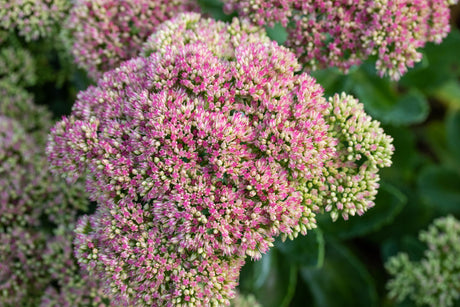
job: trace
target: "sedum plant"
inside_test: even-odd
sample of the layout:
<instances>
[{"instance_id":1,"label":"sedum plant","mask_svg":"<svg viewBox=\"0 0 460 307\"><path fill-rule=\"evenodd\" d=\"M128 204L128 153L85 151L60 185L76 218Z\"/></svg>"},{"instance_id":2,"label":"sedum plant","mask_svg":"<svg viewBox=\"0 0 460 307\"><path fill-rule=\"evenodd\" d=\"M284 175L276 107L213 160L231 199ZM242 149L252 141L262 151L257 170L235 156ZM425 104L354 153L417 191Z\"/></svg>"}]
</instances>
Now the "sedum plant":
<instances>
[{"instance_id":1,"label":"sedum plant","mask_svg":"<svg viewBox=\"0 0 460 307\"><path fill-rule=\"evenodd\" d=\"M254 24L272 26L277 22L287 28L288 34L286 44L295 54L308 71L331 67L337 67L346 73L352 65L358 65L368 58L376 58L376 68L381 77L385 75L396 81L409 69L423 57L418 49L430 42L440 43L450 30L449 20L450 14L449 6L456 4L458 0L365 0L353 1L345 0L335 1L267 0L225 0L225 9L229 12L237 10L240 15L249 17Z\"/></svg>"},{"instance_id":2,"label":"sedum plant","mask_svg":"<svg viewBox=\"0 0 460 307\"><path fill-rule=\"evenodd\" d=\"M51 116L44 108L34 106L29 95L1 79L0 84L0 173L0 306L67 306L75 306L81 300L83 306L108 300L97 281L89 280L87 273L81 272L74 256L72 243L73 235L71 231L79 211L87 212L88 204L83 186L80 182L71 186L51 175L44 151L46 134ZM61 296L60 300L52 299Z\"/></svg>"},{"instance_id":3,"label":"sedum plant","mask_svg":"<svg viewBox=\"0 0 460 307\"><path fill-rule=\"evenodd\" d=\"M0 82L8 82L13 85L20 87L29 87L35 85L36 81L35 61L30 52L25 49L18 47L6 47L0 49Z\"/></svg>"},{"instance_id":4,"label":"sedum plant","mask_svg":"<svg viewBox=\"0 0 460 307\"><path fill-rule=\"evenodd\" d=\"M419 237L420 241L426 244L427 248L424 253L424 257L419 261L411 261L406 253L401 253L389 259L385 265L387 270L392 276L387 285L389 292L389 296L395 298L398 302L408 298L418 306L452 306L460 301L460 222L452 216L448 216L436 219L426 230L420 232Z\"/></svg>"},{"instance_id":5,"label":"sedum plant","mask_svg":"<svg viewBox=\"0 0 460 307\"><path fill-rule=\"evenodd\" d=\"M80 268L74 256L74 250L73 241L75 236L73 232L75 224L69 224L67 225L61 224L54 230L53 237L49 239L43 254L43 260L47 265L47 269L50 274L54 284L48 284L41 298L40 305L42 307L52 306L67 307L84 307L93 306L97 307L108 306L120 306L115 302L110 302L110 296L105 293L97 278L91 276Z\"/></svg>"},{"instance_id":6,"label":"sedum plant","mask_svg":"<svg viewBox=\"0 0 460 307\"><path fill-rule=\"evenodd\" d=\"M58 25L66 16L72 1L66 0L0 0L0 31L2 28L6 31L16 31L20 36L24 37L26 41L31 41L51 36L56 33Z\"/></svg>"},{"instance_id":7,"label":"sedum plant","mask_svg":"<svg viewBox=\"0 0 460 307\"><path fill-rule=\"evenodd\" d=\"M98 203L96 214L81 218L76 229L76 255L81 265L101 279L117 301L139 306L207 305L228 305L234 296L240 269L247 256L258 259L272 246L276 236L293 238L316 226L315 214L326 211L335 219L363 213L372 206L379 182L378 170L391 164L392 140L363 110L362 105L353 97L343 94L326 99L320 86L307 73L299 73L300 66L293 53L269 40L264 32L246 22L235 19L230 24L202 18L196 13L180 15L160 25L144 45L142 56L122 63L119 67L104 74L97 84L79 93L71 114L53 127L47 149L53 171L72 181L84 175L90 198Z\"/></svg>"},{"instance_id":8,"label":"sedum plant","mask_svg":"<svg viewBox=\"0 0 460 307\"><path fill-rule=\"evenodd\" d=\"M45 107L34 104L32 95L24 89L14 85L6 80L1 79L0 82L0 114L7 117L12 118L19 122L21 127L26 131L24 132L33 136L34 140L41 145L45 145L47 137L44 131L46 131L52 126L51 115L46 109Z\"/></svg>"},{"instance_id":9,"label":"sedum plant","mask_svg":"<svg viewBox=\"0 0 460 307\"><path fill-rule=\"evenodd\" d=\"M194 0L134 0L130 1L120 0L77 0L73 2L68 22L65 27L68 34L68 44L78 66L86 70L92 78L97 79L105 72L118 66L121 62L137 56L143 43L159 24L181 12L199 9Z\"/></svg>"}]
</instances>

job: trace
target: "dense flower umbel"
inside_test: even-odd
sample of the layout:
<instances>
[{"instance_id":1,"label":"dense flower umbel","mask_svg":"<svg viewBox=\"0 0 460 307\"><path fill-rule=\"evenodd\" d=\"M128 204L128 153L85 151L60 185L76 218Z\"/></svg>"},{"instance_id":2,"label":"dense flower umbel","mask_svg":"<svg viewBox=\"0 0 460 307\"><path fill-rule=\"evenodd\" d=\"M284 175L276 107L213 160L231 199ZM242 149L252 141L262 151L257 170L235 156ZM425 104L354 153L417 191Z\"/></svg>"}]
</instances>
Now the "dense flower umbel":
<instances>
[{"instance_id":1,"label":"dense flower umbel","mask_svg":"<svg viewBox=\"0 0 460 307\"><path fill-rule=\"evenodd\" d=\"M335 153L333 159L325 163L323 174L319 182L305 183L304 190L304 199L313 203L321 203L335 221L340 214L346 220L349 215L362 215L366 210L374 205L372 201L377 193L379 178L378 169L392 165L390 158L394 149L389 136L385 135L378 121L374 120L364 112L363 105L354 98L343 93L342 95L336 95L330 98L330 112L324 117L329 126L329 132L331 136L338 140Z\"/></svg>"},{"instance_id":2,"label":"dense flower umbel","mask_svg":"<svg viewBox=\"0 0 460 307\"><path fill-rule=\"evenodd\" d=\"M17 96L9 95L17 89L13 87L6 87L6 92L2 92L2 87L0 86L0 94L9 94L0 98L0 285L0 306L37 306L46 287L53 281L49 267L57 259L45 259L44 256L53 236L51 230L54 224L65 225L75 222L77 211L86 209L88 202L85 197L84 188L80 183L69 186L50 175L44 150L43 134L47 132L34 130L42 128L43 121L29 122L23 127L22 123L34 119L41 114L47 115L46 111L39 108L34 108L30 101L15 100L25 96L19 91ZM0 80L0 85L8 83ZM72 242L70 238L68 245Z\"/></svg>"},{"instance_id":3,"label":"dense flower umbel","mask_svg":"<svg viewBox=\"0 0 460 307\"><path fill-rule=\"evenodd\" d=\"M197 10L197 7L194 0L132 0L128 1L122 0L76 0L73 5L70 15L70 20L66 26L71 33L72 52L79 66L87 70L91 77L96 79L100 77L102 73L118 66L122 62L138 55L142 44L155 29L157 25L183 11Z\"/></svg>"},{"instance_id":4,"label":"dense flower umbel","mask_svg":"<svg viewBox=\"0 0 460 307\"><path fill-rule=\"evenodd\" d=\"M13 227L7 232L0 231L0 306L38 306L40 295L44 287L49 281L45 267L41 256L45 250L46 238L42 232L31 229L27 229L20 227Z\"/></svg>"},{"instance_id":5,"label":"dense flower umbel","mask_svg":"<svg viewBox=\"0 0 460 307\"><path fill-rule=\"evenodd\" d=\"M0 28L11 31L12 30L17 30L19 34L27 40L36 40L42 37L46 37L52 34L56 28L56 24L61 22L65 17L70 6L70 1L66 0L0 0Z\"/></svg>"},{"instance_id":6,"label":"dense flower umbel","mask_svg":"<svg viewBox=\"0 0 460 307\"><path fill-rule=\"evenodd\" d=\"M460 301L460 222L452 216L447 216L434 221L426 231L422 231L419 235L419 239L428 246L424 253L424 257L418 262L410 261L407 253L401 253L389 259L386 264L386 268L393 278L389 281L388 286L391 297L395 297L399 301L403 301L407 296L419 306L453 306Z\"/></svg>"},{"instance_id":7,"label":"dense flower umbel","mask_svg":"<svg viewBox=\"0 0 460 307\"><path fill-rule=\"evenodd\" d=\"M235 19L231 25L200 18L198 14L184 14L160 26L144 47L146 55L126 62L100 79L97 86L80 93L71 116L62 120L52 130L47 150L54 169L71 181L86 172L88 192L99 204L98 215L81 221L78 258L92 266L120 297L163 305L166 301L172 304L193 299L195 305L208 304L206 290L221 304L227 304L236 281L239 267L246 255L256 258L268 250L277 234L293 237L315 227L315 213L325 209L335 218L340 210L345 218L349 214L362 213L372 205L377 178L376 167L389 165L392 151L391 140L364 113L361 106L350 96L336 96L329 102L324 98L322 89L308 74L294 74L300 67L292 53L272 42L258 29ZM190 283L185 293L181 276L196 270L205 276L223 275L221 279L206 282L207 286ZM152 275L147 268L164 261L177 265L160 276ZM336 196L344 205L330 204ZM138 247L135 242L142 237L146 244Z\"/></svg>"},{"instance_id":8,"label":"dense flower umbel","mask_svg":"<svg viewBox=\"0 0 460 307\"><path fill-rule=\"evenodd\" d=\"M118 306L114 303L110 303L108 296L104 294L101 286L97 278L91 278L88 273L81 270L74 256L73 241L75 236L73 232L74 224L62 225L54 231L54 235L48 241L42 257L45 264L47 272L51 274L50 278L54 283L49 283L44 294L41 299L40 307L50 306L69 307L86 307L95 306L99 307L106 306Z\"/></svg>"},{"instance_id":9,"label":"dense flower umbel","mask_svg":"<svg viewBox=\"0 0 460 307\"><path fill-rule=\"evenodd\" d=\"M28 136L17 121L0 115L0 221L0 225L3 229L14 226L37 225L41 211L39 207L35 206L34 200L35 186L40 186L40 182L43 178L43 172L36 168L35 169L34 158L38 151L36 144L32 138Z\"/></svg>"},{"instance_id":10,"label":"dense flower umbel","mask_svg":"<svg viewBox=\"0 0 460 307\"><path fill-rule=\"evenodd\" d=\"M312 70L334 66L346 71L353 65L359 64L370 56L377 56L376 68L382 76L387 75L392 79L396 80L417 62L421 59L421 54L416 50L429 42L440 43L450 30L449 21L450 14L449 5L457 4L458 0L362 0L356 1L342 0L338 1L326 0L322 1L284 0L246 0L242 1L230 0L225 0L225 7L227 11L237 10L241 15L250 17L253 22L259 25L266 25L271 26L278 21L284 26L288 26L288 37L286 43L296 54L308 70Z\"/></svg>"},{"instance_id":11,"label":"dense flower umbel","mask_svg":"<svg viewBox=\"0 0 460 307\"><path fill-rule=\"evenodd\" d=\"M102 204L94 216L82 218L76 230L76 255L84 269L99 274L94 277L104 280L115 300L126 305L147 306L217 306L228 305L228 298L234 296L234 289L237 284L240 270L244 262L242 257L221 255L199 248L194 251L182 247L176 233L161 226L155 221L155 215L159 210L160 204L151 205L130 202L125 206ZM170 216L171 227L176 219L171 215L161 217L165 220Z\"/></svg>"},{"instance_id":12,"label":"dense flower umbel","mask_svg":"<svg viewBox=\"0 0 460 307\"><path fill-rule=\"evenodd\" d=\"M44 146L46 139L45 131L49 130L52 124L50 111L49 113L45 107L34 104L32 95L22 88L16 86L5 80L0 80L0 114L7 117L17 120L25 131L31 135L37 143Z\"/></svg>"},{"instance_id":13,"label":"dense flower umbel","mask_svg":"<svg viewBox=\"0 0 460 307\"><path fill-rule=\"evenodd\" d=\"M35 63L31 54L26 50L21 48L8 47L0 49L0 81L7 81L13 85L18 86L25 87L34 85L36 81Z\"/></svg>"}]
</instances>

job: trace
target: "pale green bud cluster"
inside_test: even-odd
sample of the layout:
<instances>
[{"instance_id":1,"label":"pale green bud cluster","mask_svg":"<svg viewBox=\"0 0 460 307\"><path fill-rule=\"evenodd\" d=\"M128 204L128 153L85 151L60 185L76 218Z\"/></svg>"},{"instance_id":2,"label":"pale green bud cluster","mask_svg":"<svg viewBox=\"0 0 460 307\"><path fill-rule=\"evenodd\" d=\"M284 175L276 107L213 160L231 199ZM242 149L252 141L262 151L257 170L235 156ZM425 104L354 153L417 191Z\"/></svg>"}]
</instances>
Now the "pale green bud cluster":
<instances>
[{"instance_id":1,"label":"pale green bud cluster","mask_svg":"<svg viewBox=\"0 0 460 307\"><path fill-rule=\"evenodd\" d=\"M237 293L236 296L231 302L230 306L233 307L262 307L257 301L254 295L250 294L251 295L244 295L240 293Z\"/></svg>"},{"instance_id":2,"label":"pale green bud cluster","mask_svg":"<svg viewBox=\"0 0 460 307\"><path fill-rule=\"evenodd\" d=\"M380 177L378 173L380 168L391 166L391 159L394 149L391 137L385 134L378 121L374 120L364 112L363 104L352 96L342 93L341 95L337 94L329 99L330 105L328 115L324 117L329 126L329 133L337 141L335 153L330 161L325 161L323 177L307 183L303 189L304 199L311 204L314 211L324 210L329 213L334 221L341 215L345 220L350 216L361 215L370 208L374 206L374 200L378 190Z\"/></svg>"},{"instance_id":3,"label":"pale green bud cluster","mask_svg":"<svg viewBox=\"0 0 460 307\"><path fill-rule=\"evenodd\" d=\"M435 220L426 231L420 232L419 239L428 246L421 261L411 261L406 253L400 253L388 260L386 264L387 271L392 275L392 279L388 282L387 287L389 291L389 296L399 301L409 298L418 306L430 306L434 307L443 306L447 307L454 306L455 302L459 303L460 295L460 222L452 216L448 216Z\"/></svg>"}]
</instances>

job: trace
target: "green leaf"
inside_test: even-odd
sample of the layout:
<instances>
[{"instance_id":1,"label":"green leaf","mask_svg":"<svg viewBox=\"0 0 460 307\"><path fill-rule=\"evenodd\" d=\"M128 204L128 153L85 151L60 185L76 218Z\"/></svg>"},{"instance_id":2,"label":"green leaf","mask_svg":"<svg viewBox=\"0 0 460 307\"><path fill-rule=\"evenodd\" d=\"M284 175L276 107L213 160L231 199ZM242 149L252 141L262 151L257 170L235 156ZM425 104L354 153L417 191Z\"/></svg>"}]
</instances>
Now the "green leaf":
<instances>
[{"instance_id":1,"label":"green leaf","mask_svg":"<svg viewBox=\"0 0 460 307\"><path fill-rule=\"evenodd\" d=\"M447 81L441 85L432 92L433 96L438 100L444 103L451 108L458 109L460 108L460 84L457 79L452 79Z\"/></svg>"},{"instance_id":2,"label":"green leaf","mask_svg":"<svg viewBox=\"0 0 460 307\"><path fill-rule=\"evenodd\" d=\"M240 278L240 288L243 293L251 293L255 295L259 303L266 307L287 307L292 299L295 291L297 280L297 275L298 269L296 265L289 261L276 249L272 249L269 253L264 255L260 261L250 261L243 267Z\"/></svg>"},{"instance_id":3,"label":"green leaf","mask_svg":"<svg viewBox=\"0 0 460 307\"><path fill-rule=\"evenodd\" d=\"M375 201L375 207L370 209L362 216L351 216L348 221L340 219L333 223L328 215L322 215L317 218L319 228L324 231L325 234L333 235L341 239L347 239L368 234L376 231L387 224L391 223L404 206L407 200L404 194L394 187L388 184L382 184Z\"/></svg>"},{"instance_id":4,"label":"green leaf","mask_svg":"<svg viewBox=\"0 0 460 307\"><path fill-rule=\"evenodd\" d=\"M408 234L417 235L420 230L426 227L429 222L433 219L433 209L422 201L416 187L414 187L412 182L408 185L397 186L407 198L407 202L402 209L391 223L382 227L381 229L374 233L368 235L366 239L375 243L376 244L380 244L380 243L390 239L400 240L402 235Z\"/></svg>"},{"instance_id":5,"label":"green leaf","mask_svg":"<svg viewBox=\"0 0 460 307\"><path fill-rule=\"evenodd\" d=\"M296 264L306 267L310 266L313 267L321 267L324 260L324 240L323 235L320 229L309 230L306 236L300 236L293 240L287 240L282 243L280 239L275 242L275 247L285 256L287 260Z\"/></svg>"},{"instance_id":6,"label":"green leaf","mask_svg":"<svg viewBox=\"0 0 460 307\"><path fill-rule=\"evenodd\" d=\"M365 66L351 75L354 80L354 84L353 91L359 99L364 105L367 112L375 118L379 120L383 123L395 125L408 125L423 122L427 117L429 113L429 104L425 97L417 89L412 89L407 93L399 96L388 80L378 77Z\"/></svg>"},{"instance_id":7,"label":"green leaf","mask_svg":"<svg viewBox=\"0 0 460 307\"><path fill-rule=\"evenodd\" d=\"M402 237L394 238L384 241L381 248L383 261L385 262L391 257L395 255L400 252L404 252L408 254L409 258L414 261L419 261L423 256L426 249L426 245L421 242L415 235L411 236L405 235Z\"/></svg>"},{"instance_id":8,"label":"green leaf","mask_svg":"<svg viewBox=\"0 0 460 307\"><path fill-rule=\"evenodd\" d=\"M275 41L279 44L282 45L287 39L287 35L288 37L287 31L282 26L280 23L277 23L273 26L275 27L266 27L266 31L269 38Z\"/></svg>"},{"instance_id":9,"label":"green leaf","mask_svg":"<svg viewBox=\"0 0 460 307\"><path fill-rule=\"evenodd\" d=\"M406 127L384 126L385 133L391 135L393 138L393 143L395 150L392 159L392 167L381 169L381 178L388 182L397 185L404 183L412 182L416 176L415 168L418 167L422 159L416 149L416 142L415 135Z\"/></svg>"},{"instance_id":10,"label":"green leaf","mask_svg":"<svg viewBox=\"0 0 460 307\"><path fill-rule=\"evenodd\" d=\"M344 246L337 243L328 242L326 246L326 256L324 264L322 268L316 268L304 267L300 269L301 276L303 280L309 288L314 298L314 303L307 305L318 307L330 307L353 306L357 307L361 306L370 307L378 305L378 298L373 279L359 260Z\"/></svg>"},{"instance_id":11,"label":"green leaf","mask_svg":"<svg viewBox=\"0 0 460 307\"><path fill-rule=\"evenodd\" d=\"M324 89L325 91L325 95L329 97L334 95L335 93L348 92L351 90L353 84L352 80L345 75L336 68L329 68L327 69L323 69L311 72L311 74Z\"/></svg>"},{"instance_id":12,"label":"green leaf","mask_svg":"<svg viewBox=\"0 0 460 307\"><path fill-rule=\"evenodd\" d=\"M457 110L457 111L449 115L446 122L447 144L450 151L456 155L456 158L460 160L460 111Z\"/></svg>"},{"instance_id":13,"label":"green leaf","mask_svg":"<svg viewBox=\"0 0 460 307\"><path fill-rule=\"evenodd\" d=\"M460 58L458 55L458 51L460 47L460 33L458 29L453 28L449 35L445 38L441 44L428 43L424 49L423 60L430 65L418 65L417 69L410 69L403 77L399 83L407 87L416 87L425 93L430 94L445 83L456 79L460 74Z\"/></svg>"},{"instance_id":14,"label":"green leaf","mask_svg":"<svg viewBox=\"0 0 460 307\"><path fill-rule=\"evenodd\" d=\"M441 161L444 166L448 167L460 172L460 161L453 152L449 149L447 137L446 124L444 121L438 120L434 120L429 122L429 124L423 127L421 138L425 142L429 145L428 150L428 154L434 154L437 160Z\"/></svg>"},{"instance_id":15,"label":"green leaf","mask_svg":"<svg viewBox=\"0 0 460 307\"><path fill-rule=\"evenodd\" d=\"M445 214L449 213L460 214L460 174L457 172L447 168L433 165L423 169L419 177L418 184L418 188L422 198L428 204L432 206L441 213Z\"/></svg>"},{"instance_id":16,"label":"green leaf","mask_svg":"<svg viewBox=\"0 0 460 307\"><path fill-rule=\"evenodd\" d=\"M198 4L200 7L203 14L207 14L209 15L214 19L218 20L227 21L228 22L232 20L232 18L236 16L236 11L229 15L226 15L223 11L223 4L221 1L217 0L197 0Z\"/></svg>"}]
</instances>

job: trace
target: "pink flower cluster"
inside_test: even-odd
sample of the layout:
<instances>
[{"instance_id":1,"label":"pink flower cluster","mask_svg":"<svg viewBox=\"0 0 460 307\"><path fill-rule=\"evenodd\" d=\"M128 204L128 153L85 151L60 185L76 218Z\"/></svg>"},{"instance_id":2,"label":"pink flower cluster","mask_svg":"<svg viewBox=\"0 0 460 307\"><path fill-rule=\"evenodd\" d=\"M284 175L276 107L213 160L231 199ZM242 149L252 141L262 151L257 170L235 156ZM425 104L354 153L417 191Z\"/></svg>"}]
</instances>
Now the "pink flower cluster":
<instances>
[{"instance_id":1,"label":"pink flower cluster","mask_svg":"<svg viewBox=\"0 0 460 307\"><path fill-rule=\"evenodd\" d=\"M60 23L66 16L71 2L67 0L0 0L0 29L2 28L6 31L10 31L15 30L28 41L35 40L51 35L56 27L57 23Z\"/></svg>"},{"instance_id":2,"label":"pink flower cluster","mask_svg":"<svg viewBox=\"0 0 460 307\"><path fill-rule=\"evenodd\" d=\"M7 232L0 230L0 281L0 304L3 306L36 306L40 299L35 295L31 296L30 293L31 288L38 292L48 281L41 257L45 247L46 240L43 233L20 227L10 227Z\"/></svg>"},{"instance_id":3,"label":"pink flower cluster","mask_svg":"<svg viewBox=\"0 0 460 307\"><path fill-rule=\"evenodd\" d=\"M97 281L90 281L86 273L81 273L73 254L71 225L75 223L78 211L87 211L88 203L82 182L69 186L50 174L45 154L45 139L51 116L45 109L34 105L31 96L21 88L13 86L6 80L0 80L0 177L0 306L65 306L63 298L72 299L70 306L80 301L85 304L91 301L97 302L102 293ZM53 300L54 296L62 296L58 304Z\"/></svg>"},{"instance_id":4,"label":"pink flower cluster","mask_svg":"<svg viewBox=\"0 0 460 307\"><path fill-rule=\"evenodd\" d=\"M228 305L228 298L233 297L240 270L244 262L243 258L232 255L223 255L217 252L208 252L201 247L194 250L186 248L179 241L178 234L155 222L160 218L172 228L176 219L172 213L166 212L158 217L154 216L158 210L168 211L168 206L162 209L160 204L150 206L136 201L125 204L100 204L96 214L81 219L76 229L77 236L75 240L77 258L85 271L96 273L93 277L105 282L107 293L111 295L114 301L127 306L179 306L184 305L201 306ZM184 238L192 235L185 233ZM166 221L170 215L172 221Z\"/></svg>"},{"instance_id":5,"label":"pink flower cluster","mask_svg":"<svg viewBox=\"0 0 460 307\"><path fill-rule=\"evenodd\" d=\"M243 16L248 16L255 24L273 26L277 21L288 29L288 37L286 44L298 57L308 70L335 66L346 72L352 65L358 65L364 60L371 56L377 56L376 68L381 76L388 75L392 80L397 80L411 67L421 59L421 54L416 50L429 42L440 43L450 30L449 21L450 14L449 5L457 4L458 0L362 0L356 1L342 0L338 1L326 0L322 1L280 0L246 0L242 1L225 0L225 7L228 12L236 10Z\"/></svg>"},{"instance_id":6,"label":"pink flower cluster","mask_svg":"<svg viewBox=\"0 0 460 307\"><path fill-rule=\"evenodd\" d=\"M75 260L73 242L75 235L73 232L75 224L68 225L60 225L54 232L52 237L47 240L46 248L43 251L42 256L48 273L54 283L48 283L40 302L40 307L46 307L57 306L61 307L88 306L95 306L99 307L108 306L119 306L115 302L111 302L109 296L104 293L99 281L89 276L88 272L82 270Z\"/></svg>"},{"instance_id":7,"label":"pink flower cluster","mask_svg":"<svg viewBox=\"0 0 460 307\"><path fill-rule=\"evenodd\" d=\"M227 305L233 296L239 272L246 256L258 259L273 245L274 237L280 235L294 237L316 226L315 213L331 210L332 217L361 214L371 206L377 186L379 167L389 166L393 149L390 138L364 112L361 105L350 96L336 96L328 102L323 96L323 90L310 75L296 73L300 68L294 54L272 42L257 28L236 19L230 24L200 18L198 14L189 13L161 24L144 46L144 56L122 63L120 67L105 74L94 86L79 94L71 115L54 126L47 149L54 171L71 181L85 173L90 197L99 203L96 214L81 220L77 229L76 253L80 263L103 279L116 297L127 304L165 306L185 304L204 305Z\"/></svg>"},{"instance_id":8,"label":"pink flower cluster","mask_svg":"<svg viewBox=\"0 0 460 307\"><path fill-rule=\"evenodd\" d=\"M34 191L33 187L35 182L39 181L43 178L43 174L39 169L35 168L34 159L38 151L36 144L32 138L26 134L24 130L18 122L13 119L0 115L0 161L1 165L0 174L0 225L6 227L13 225L23 226L28 225L37 226L41 212L40 208L34 205ZM28 193L23 192L28 191Z\"/></svg>"},{"instance_id":9,"label":"pink flower cluster","mask_svg":"<svg viewBox=\"0 0 460 307\"><path fill-rule=\"evenodd\" d=\"M0 114L9 118L15 119L25 131L26 134L30 134L37 143L43 146L46 142L47 135L43 132L49 130L52 124L51 115L45 107L34 104L32 95L22 88L15 85L4 79L0 79L0 95L1 99L0 106Z\"/></svg>"},{"instance_id":10,"label":"pink flower cluster","mask_svg":"<svg viewBox=\"0 0 460 307\"><path fill-rule=\"evenodd\" d=\"M87 71L92 78L96 79L100 77L102 73L116 67L122 62L138 55L141 45L154 30L157 25L181 12L194 10L198 8L194 0L133 0L129 1L123 0L76 0L73 4L68 22L66 26L70 32L71 50L78 65Z\"/></svg>"}]
</instances>

